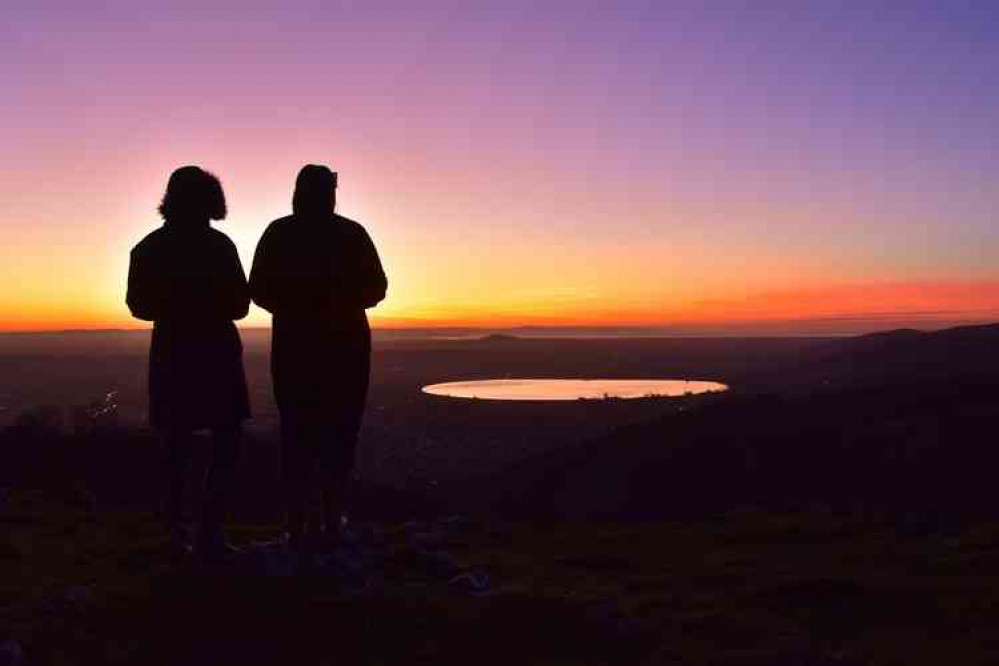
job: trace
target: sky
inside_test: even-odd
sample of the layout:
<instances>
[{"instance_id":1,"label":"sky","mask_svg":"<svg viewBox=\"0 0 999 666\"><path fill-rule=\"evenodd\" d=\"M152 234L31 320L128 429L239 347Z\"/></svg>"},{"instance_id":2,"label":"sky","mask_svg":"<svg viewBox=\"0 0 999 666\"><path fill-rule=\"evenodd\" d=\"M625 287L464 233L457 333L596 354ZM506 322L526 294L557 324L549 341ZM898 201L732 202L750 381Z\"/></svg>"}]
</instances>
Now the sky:
<instances>
[{"instance_id":1,"label":"sky","mask_svg":"<svg viewBox=\"0 0 999 666\"><path fill-rule=\"evenodd\" d=\"M992 2L618 2L284 1L198 2L6 0L0 6L0 278L0 330L141 327L123 305L128 250L161 223L155 210L172 169L196 163L222 178L231 214L217 226L235 241L248 271L256 241L269 221L288 213L295 173L305 162L326 163L340 173L339 212L364 224L378 246L389 278L389 297L371 313L375 326L600 325L844 332L999 320L999 164L998 7ZM268 325L267 314L255 307L245 324Z\"/></svg>"}]
</instances>

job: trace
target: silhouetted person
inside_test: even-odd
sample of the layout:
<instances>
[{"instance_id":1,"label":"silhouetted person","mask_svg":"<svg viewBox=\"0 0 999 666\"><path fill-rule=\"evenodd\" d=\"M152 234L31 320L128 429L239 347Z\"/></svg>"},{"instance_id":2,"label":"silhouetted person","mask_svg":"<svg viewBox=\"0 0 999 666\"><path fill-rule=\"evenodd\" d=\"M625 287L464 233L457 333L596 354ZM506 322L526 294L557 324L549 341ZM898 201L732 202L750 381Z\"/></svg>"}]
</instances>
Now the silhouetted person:
<instances>
[{"instance_id":1,"label":"silhouetted person","mask_svg":"<svg viewBox=\"0 0 999 666\"><path fill-rule=\"evenodd\" d=\"M167 453L164 467L168 487L165 516L175 549L189 550L184 527L183 499L195 430L210 429L213 436L212 459L203 484L202 514L196 544L201 554L210 560L228 553L222 529L226 493L231 485L240 447L241 424L250 414L239 333L233 322L248 314L249 290L236 248L226 235L210 227L210 220L223 220L227 212L223 189L215 176L195 166L185 166L172 173L159 210L165 223L132 248L126 301L134 317L154 322L149 363L150 422L166 439Z\"/></svg>"},{"instance_id":2,"label":"silhouetted person","mask_svg":"<svg viewBox=\"0 0 999 666\"><path fill-rule=\"evenodd\" d=\"M368 388L371 344L370 331L365 311L385 298L387 283L376 249L362 225L334 213L337 176L325 166L307 165L299 173L293 198L293 215L271 222L257 246L250 278L252 300L273 314L272 369L274 392L281 419L283 468L286 484L286 528L291 544L299 549L310 530L313 539L334 540L341 521L348 481L354 466L357 441ZM316 497L314 481L323 489L321 524L308 522L309 501Z\"/></svg>"}]
</instances>

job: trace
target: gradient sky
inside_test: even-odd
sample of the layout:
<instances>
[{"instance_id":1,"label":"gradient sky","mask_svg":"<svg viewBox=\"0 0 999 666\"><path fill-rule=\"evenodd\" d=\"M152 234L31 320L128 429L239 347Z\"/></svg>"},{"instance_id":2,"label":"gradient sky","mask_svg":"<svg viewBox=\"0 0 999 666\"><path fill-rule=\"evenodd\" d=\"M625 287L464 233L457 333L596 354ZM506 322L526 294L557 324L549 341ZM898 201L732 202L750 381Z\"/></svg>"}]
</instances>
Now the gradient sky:
<instances>
[{"instance_id":1,"label":"gradient sky","mask_svg":"<svg viewBox=\"0 0 999 666\"><path fill-rule=\"evenodd\" d=\"M0 330L131 326L123 295L129 247L160 223L154 211L171 169L193 162L219 174L227 191L231 217L218 225L236 241L246 267L267 221L289 212L293 178L303 162L324 162L340 172L340 212L365 223L379 247L390 281L389 298L372 314L380 326L557 324L737 326L786 322L805 330L850 330L999 319L999 131L999 39L999 10L993 2L493 2L190 2L5 0L0 7L0 147ZM247 323L266 324L264 312L255 309Z\"/></svg>"}]
</instances>

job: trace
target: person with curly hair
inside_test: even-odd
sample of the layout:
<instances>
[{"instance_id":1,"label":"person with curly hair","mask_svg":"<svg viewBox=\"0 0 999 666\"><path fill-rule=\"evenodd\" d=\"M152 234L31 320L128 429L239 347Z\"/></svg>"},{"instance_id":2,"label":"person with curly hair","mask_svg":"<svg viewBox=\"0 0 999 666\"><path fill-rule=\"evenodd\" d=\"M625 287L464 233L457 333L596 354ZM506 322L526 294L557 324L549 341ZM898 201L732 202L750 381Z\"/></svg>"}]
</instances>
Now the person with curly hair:
<instances>
[{"instance_id":1,"label":"person with curly hair","mask_svg":"<svg viewBox=\"0 0 999 666\"><path fill-rule=\"evenodd\" d=\"M183 166L171 174L159 211L164 223L135 246L131 252L126 302L134 317L153 322L148 377L150 423L167 443L164 469L166 484L165 521L176 553L192 551L184 514L184 498L195 431L211 430L213 443L211 462L204 480L200 525L193 545L204 559L221 559L233 549L225 541L223 530L226 497L232 484L240 448L242 422L251 416L242 359L242 344L234 322L247 316L250 301L247 281L235 246L225 234L211 227L210 221L224 219L228 211L220 179L196 166Z\"/></svg>"}]
</instances>

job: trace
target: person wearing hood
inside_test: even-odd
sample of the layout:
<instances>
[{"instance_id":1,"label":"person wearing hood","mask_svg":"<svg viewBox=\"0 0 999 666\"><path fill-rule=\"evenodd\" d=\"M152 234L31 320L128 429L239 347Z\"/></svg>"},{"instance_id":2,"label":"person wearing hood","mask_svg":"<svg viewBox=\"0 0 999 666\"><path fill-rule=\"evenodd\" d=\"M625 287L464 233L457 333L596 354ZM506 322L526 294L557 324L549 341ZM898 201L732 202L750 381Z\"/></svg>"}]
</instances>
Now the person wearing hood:
<instances>
[{"instance_id":1,"label":"person wearing hood","mask_svg":"<svg viewBox=\"0 0 999 666\"><path fill-rule=\"evenodd\" d=\"M376 248L363 225L335 213L337 174L322 165L306 165L298 175L292 202L293 214L271 222L257 246L249 281L253 301L273 315L271 367L274 393L281 420L283 470L285 481L286 534L292 548L319 547L335 542L342 518L348 485L354 467L358 439L369 383L371 336L366 313L386 296L387 282ZM321 506L321 516L309 521L309 506Z\"/></svg>"}]
</instances>

